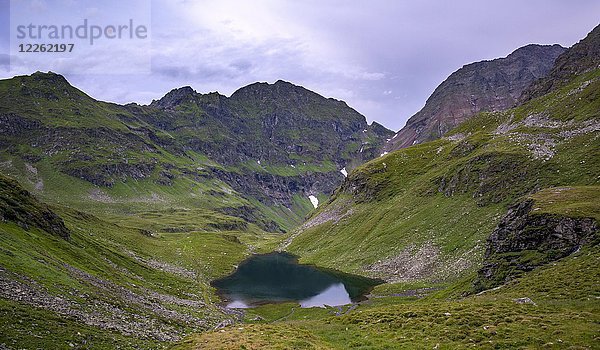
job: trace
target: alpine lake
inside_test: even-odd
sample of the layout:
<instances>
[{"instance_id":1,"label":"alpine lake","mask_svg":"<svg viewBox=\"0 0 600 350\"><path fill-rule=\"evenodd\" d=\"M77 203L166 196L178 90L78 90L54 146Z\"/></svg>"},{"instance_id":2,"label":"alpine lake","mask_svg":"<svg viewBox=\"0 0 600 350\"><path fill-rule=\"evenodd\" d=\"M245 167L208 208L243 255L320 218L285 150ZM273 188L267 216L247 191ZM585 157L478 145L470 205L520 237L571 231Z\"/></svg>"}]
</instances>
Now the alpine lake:
<instances>
[{"instance_id":1,"label":"alpine lake","mask_svg":"<svg viewBox=\"0 0 600 350\"><path fill-rule=\"evenodd\" d=\"M247 308L270 303L297 302L303 307L317 307L345 305L365 299L366 294L370 292L374 286L383 283L383 281L345 273L331 269L322 268L311 265L300 264L297 257L288 253L275 252L271 253L251 256L239 264L238 268L230 275L223 278L212 281L211 285L217 289L217 294L225 301L227 308Z\"/></svg>"}]
</instances>

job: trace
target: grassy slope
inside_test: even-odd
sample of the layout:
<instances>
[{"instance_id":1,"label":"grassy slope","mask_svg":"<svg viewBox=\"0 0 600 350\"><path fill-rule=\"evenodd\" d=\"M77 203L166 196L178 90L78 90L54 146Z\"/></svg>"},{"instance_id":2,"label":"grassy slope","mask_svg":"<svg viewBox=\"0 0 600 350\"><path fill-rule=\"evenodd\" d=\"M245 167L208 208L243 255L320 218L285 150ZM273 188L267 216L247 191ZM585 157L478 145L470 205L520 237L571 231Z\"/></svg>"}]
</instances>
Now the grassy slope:
<instances>
[{"instance_id":1,"label":"grassy slope","mask_svg":"<svg viewBox=\"0 0 600 350\"><path fill-rule=\"evenodd\" d=\"M35 229L27 231L13 224L0 224L0 266L12 274L26 277L25 284L31 284L29 279L52 295L57 295L94 310L93 305L96 301L105 302L127 310L134 314L140 314L175 328L182 334L199 329L197 325L163 318L119 294L112 294L106 289L93 284L71 271L70 267L83 271L107 283L112 283L142 296L148 296L149 291L184 299L206 303L205 307L173 305L168 302L158 303L169 309L176 310L184 314L203 319L206 323L203 327L212 327L221 320L231 318L213 304L219 301L209 284L210 280L231 272L236 264L249 254L248 245L259 251L268 250L272 247L264 233L259 236L246 232L228 232L210 233L198 232L161 234L154 237L147 237L138 230L115 225L66 209L59 209L72 233L69 242ZM88 329L88 343L97 347L107 341L124 338L116 333L80 324L73 328L77 323L68 317L57 318L57 314L37 308L28 316L20 320L17 331L9 321L15 312L29 313L31 306L3 300L0 316L3 321L1 343L9 340L21 346L43 346L54 342L55 337L39 339L34 335L41 329L51 329L67 323L71 331L63 330L64 341L71 339L75 328ZM165 345L151 336L138 340L131 336L125 343L142 343L154 347ZM76 296L86 294L84 300Z\"/></svg>"},{"instance_id":2,"label":"grassy slope","mask_svg":"<svg viewBox=\"0 0 600 350\"><path fill-rule=\"evenodd\" d=\"M31 292L23 292L20 297L3 298L0 304L0 342L12 346L36 348L55 345L59 348L67 348L69 343L97 348L131 347L154 348L167 346L159 331L166 329L169 336L179 337L184 334L213 327L219 322L232 317L215 305L218 300L209 282L228 273L251 251L270 251L278 235L269 235L252 226L244 231L199 231L197 225L198 215L180 215L174 226L190 228L190 232L170 233L160 229L161 225L173 226L173 216L167 217L155 212L153 216L134 220L122 215L120 225L62 206L52 206L52 210L62 218L70 232L69 240L39 229L44 225L24 222L19 227L7 215L0 224L0 275L5 293L11 293L16 289L37 291L37 297ZM55 300L56 308L43 302L57 296L69 302L69 309L81 310L88 315L97 316L109 324L108 330L92 326L93 319L86 322L70 316L60 315L61 303ZM17 190L1 193L2 199L14 204L15 209L26 204L25 211L38 212L47 207L30 198L12 182L6 182ZM126 324L135 322L141 318L144 322L136 331L145 332L144 336L135 333L127 337L131 331L115 329L109 323L124 319ZM175 316L167 318L161 309L203 321L199 323L185 321ZM147 232L133 227L146 226L151 222L156 228L150 237ZM17 281L22 287L14 287L6 281ZM172 298L178 298L185 303L174 302Z\"/></svg>"},{"instance_id":3,"label":"grassy slope","mask_svg":"<svg viewBox=\"0 0 600 350\"><path fill-rule=\"evenodd\" d=\"M600 105L600 69L578 78L565 88L515 109L500 113L483 114L466 122L450 133L451 137L398 151L372 161L352 172L345 183L328 204L312 217L334 213L336 218L343 217L337 223L333 220L305 230L295 237L288 250L303 257L303 261L331 267L336 266L346 271L364 273L370 264L408 252L415 258L415 247L434 246L442 263L417 280L439 281L459 275L461 268L468 272L478 267L485 240L509 204L532 191L555 186L582 186L574 196L577 203L568 204L574 210L598 197L594 186L600 183L597 171L600 167L600 141L597 130L589 130L590 124L598 128ZM554 142L554 156L549 159L534 157L533 150L547 143ZM531 115L543 117L545 125L536 127L524 122ZM514 127L507 132L499 133L502 123ZM449 263L457 274L445 270ZM340 215L351 209L351 215ZM552 123L564 123L555 128ZM540 192L537 198L543 197L545 192ZM588 127L587 132L576 132ZM464 265L465 259L473 263Z\"/></svg>"}]
</instances>

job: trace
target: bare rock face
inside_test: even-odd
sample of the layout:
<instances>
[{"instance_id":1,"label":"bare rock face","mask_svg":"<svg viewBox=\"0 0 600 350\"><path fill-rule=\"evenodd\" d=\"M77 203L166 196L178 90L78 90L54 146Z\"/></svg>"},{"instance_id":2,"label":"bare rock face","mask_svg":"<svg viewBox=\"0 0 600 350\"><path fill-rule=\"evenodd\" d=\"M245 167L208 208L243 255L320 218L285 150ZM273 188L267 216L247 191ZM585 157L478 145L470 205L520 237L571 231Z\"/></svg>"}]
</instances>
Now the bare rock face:
<instances>
[{"instance_id":1,"label":"bare rock face","mask_svg":"<svg viewBox=\"0 0 600 350\"><path fill-rule=\"evenodd\" d=\"M492 233L488 239L484 263L478 274L478 278L475 283L475 289L479 291L500 285L534 268L565 257L578 250L582 245L598 243L598 224L594 218L580 217L571 217L547 214L536 214L532 212L533 200L526 200L511 207Z\"/></svg>"},{"instance_id":2,"label":"bare rock face","mask_svg":"<svg viewBox=\"0 0 600 350\"><path fill-rule=\"evenodd\" d=\"M552 68L556 59L566 49L558 45L528 45L518 49L506 57L488 61L482 61L466 65L452 74L437 87L426 103L423 109L410 118L405 127L398 132L384 147L384 151L392 151L439 138L449 130L478 113L484 111L498 111L513 107L524 90L535 80L545 76Z\"/></svg>"}]
</instances>

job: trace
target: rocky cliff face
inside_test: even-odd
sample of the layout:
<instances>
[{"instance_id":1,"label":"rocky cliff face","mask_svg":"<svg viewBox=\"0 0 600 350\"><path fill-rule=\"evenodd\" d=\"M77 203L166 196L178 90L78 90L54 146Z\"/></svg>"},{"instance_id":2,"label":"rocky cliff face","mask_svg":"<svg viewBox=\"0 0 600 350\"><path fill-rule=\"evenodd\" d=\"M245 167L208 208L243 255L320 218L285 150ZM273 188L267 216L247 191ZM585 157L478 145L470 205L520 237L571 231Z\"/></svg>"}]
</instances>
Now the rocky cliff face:
<instances>
[{"instance_id":1,"label":"rocky cliff face","mask_svg":"<svg viewBox=\"0 0 600 350\"><path fill-rule=\"evenodd\" d=\"M478 274L478 278L475 283L476 291L488 289L502 284L520 275L537 267L567 256L579 249L584 244L597 244L599 240L598 233L598 224L594 218L582 217L574 217L546 214L537 214L532 210L534 202L530 200L525 200L511 207L499 223L488 239L484 263Z\"/></svg>"},{"instance_id":2,"label":"rocky cliff face","mask_svg":"<svg viewBox=\"0 0 600 350\"><path fill-rule=\"evenodd\" d=\"M565 85L574 76L596 69L600 67L600 25L592 30L586 37L563 53L557 58L554 66L547 76L537 80L529 87L525 90L520 98L521 103L525 102L533 98L541 96Z\"/></svg>"},{"instance_id":3,"label":"rocky cliff face","mask_svg":"<svg viewBox=\"0 0 600 350\"><path fill-rule=\"evenodd\" d=\"M489 61L478 62L466 65L452 74L436 88L422 109L408 120L406 126L399 131L383 148L387 151L396 150L439 138L448 131L477 113L484 111L500 111L514 106L521 93L534 81L546 75L552 68L555 60L565 49L558 45L545 46L539 45L528 45L516 50L506 57Z\"/></svg>"}]
</instances>

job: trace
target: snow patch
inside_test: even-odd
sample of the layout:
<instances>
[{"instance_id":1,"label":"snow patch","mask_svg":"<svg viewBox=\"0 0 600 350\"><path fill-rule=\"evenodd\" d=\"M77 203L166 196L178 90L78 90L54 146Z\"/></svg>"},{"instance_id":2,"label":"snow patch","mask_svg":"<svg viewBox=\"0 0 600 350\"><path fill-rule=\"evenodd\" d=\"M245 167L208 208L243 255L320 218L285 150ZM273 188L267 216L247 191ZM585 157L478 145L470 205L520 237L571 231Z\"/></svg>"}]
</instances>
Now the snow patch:
<instances>
[{"instance_id":1,"label":"snow patch","mask_svg":"<svg viewBox=\"0 0 600 350\"><path fill-rule=\"evenodd\" d=\"M314 207L315 208L317 208L319 203L318 199L313 195L308 195L309 199Z\"/></svg>"},{"instance_id":2,"label":"snow patch","mask_svg":"<svg viewBox=\"0 0 600 350\"><path fill-rule=\"evenodd\" d=\"M380 157L381 157L389 153L389 152L386 151L382 153L381 152Z\"/></svg>"},{"instance_id":3,"label":"snow patch","mask_svg":"<svg viewBox=\"0 0 600 350\"><path fill-rule=\"evenodd\" d=\"M349 176L348 175L346 168L345 167L339 171L345 176L343 177L345 177Z\"/></svg>"},{"instance_id":4,"label":"snow patch","mask_svg":"<svg viewBox=\"0 0 600 350\"><path fill-rule=\"evenodd\" d=\"M261 163L260 160L257 160L257 162L260 166Z\"/></svg>"}]
</instances>

